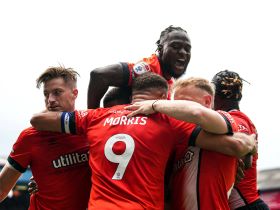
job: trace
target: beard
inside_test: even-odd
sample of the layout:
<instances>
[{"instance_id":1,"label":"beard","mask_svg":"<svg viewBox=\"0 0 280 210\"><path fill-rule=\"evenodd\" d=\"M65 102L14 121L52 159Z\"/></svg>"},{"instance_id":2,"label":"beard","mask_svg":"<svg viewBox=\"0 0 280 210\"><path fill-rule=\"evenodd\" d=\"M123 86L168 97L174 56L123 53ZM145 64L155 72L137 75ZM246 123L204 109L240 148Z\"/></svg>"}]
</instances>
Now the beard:
<instances>
[{"instance_id":1,"label":"beard","mask_svg":"<svg viewBox=\"0 0 280 210\"><path fill-rule=\"evenodd\" d=\"M163 71L166 75L167 74L172 77L176 79L178 79L180 77L186 72L187 67L186 65L184 72L183 70L183 74L182 72L178 73L174 71L174 67L173 67L169 64L164 64L162 65Z\"/></svg>"}]
</instances>

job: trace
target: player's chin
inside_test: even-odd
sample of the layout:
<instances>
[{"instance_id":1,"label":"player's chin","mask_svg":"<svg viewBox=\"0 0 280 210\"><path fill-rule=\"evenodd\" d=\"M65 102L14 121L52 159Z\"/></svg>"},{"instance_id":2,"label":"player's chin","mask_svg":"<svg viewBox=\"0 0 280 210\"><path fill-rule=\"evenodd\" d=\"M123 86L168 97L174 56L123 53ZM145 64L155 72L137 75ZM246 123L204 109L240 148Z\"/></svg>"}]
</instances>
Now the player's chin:
<instances>
[{"instance_id":1,"label":"player's chin","mask_svg":"<svg viewBox=\"0 0 280 210\"><path fill-rule=\"evenodd\" d=\"M173 68L172 76L177 79L178 78L182 76L185 72L186 71L186 67L180 66L178 69L177 65L175 68Z\"/></svg>"}]
</instances>

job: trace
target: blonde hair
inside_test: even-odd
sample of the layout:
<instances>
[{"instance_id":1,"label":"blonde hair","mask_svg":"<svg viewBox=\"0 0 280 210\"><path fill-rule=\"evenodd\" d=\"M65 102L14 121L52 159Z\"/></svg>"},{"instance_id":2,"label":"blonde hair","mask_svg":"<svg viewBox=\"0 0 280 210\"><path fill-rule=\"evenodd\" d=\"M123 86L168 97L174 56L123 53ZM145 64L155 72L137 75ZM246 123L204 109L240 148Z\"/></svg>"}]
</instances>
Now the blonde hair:
<instances>
[{"instance_id":1,"label":"blonde hair","mask_svg":"<svg viewBox=\"0 0 280 210\"><path fill-rule=\"evenodd\" d=\"M195 86L195 87L205 91L211 95L212 96L214 96L215 92L214 85L211 83L206 79L198 77L191 77L186 79L182 78L177 80L174 84L172 88L172 91L174 95L174 91L179 88L183 88L191 85Z\"/></svg>"}]
</instances>

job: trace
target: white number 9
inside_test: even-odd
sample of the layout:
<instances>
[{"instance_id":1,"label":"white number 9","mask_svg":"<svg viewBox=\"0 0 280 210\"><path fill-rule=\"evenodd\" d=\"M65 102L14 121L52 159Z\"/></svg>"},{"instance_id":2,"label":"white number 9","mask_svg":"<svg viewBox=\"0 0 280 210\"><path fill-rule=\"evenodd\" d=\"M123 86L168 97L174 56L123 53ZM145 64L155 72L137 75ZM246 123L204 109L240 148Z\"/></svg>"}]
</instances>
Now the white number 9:
<instances>
[{"instance_id":1,"label":"white number 9","mask_svg":"<svg viewBox=\"0 0 280 210\"><path fill-rule=\"evenodd\" d=\"M118 163L118 166L112 179L119 180L121 180L125 172L127 166L132 156L134 151L135 145L134 141L132 137L126 134L116 134L109 138L105 145L104 150L105 155L108 160L114 163ZM126 147L125 151L120 155L114 153L112 149L114 144L119 141L122 142L124 142Z\"/></svg>"}]
</instances>

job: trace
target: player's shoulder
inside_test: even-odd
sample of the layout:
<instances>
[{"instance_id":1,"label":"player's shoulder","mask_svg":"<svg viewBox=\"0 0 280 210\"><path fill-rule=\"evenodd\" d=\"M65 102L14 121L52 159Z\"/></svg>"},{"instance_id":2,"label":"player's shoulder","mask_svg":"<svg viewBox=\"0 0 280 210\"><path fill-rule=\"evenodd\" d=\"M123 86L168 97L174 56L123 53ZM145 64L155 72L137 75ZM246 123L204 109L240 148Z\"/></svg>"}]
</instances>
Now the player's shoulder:
<instances>
[{"instance_id":1,"label":"player's shoulder","mask_svg":"<svg viewBox=\"0 0 280 210\"><path fill-rule=\"evenodd\" d=\"M239 110L232 110L228 113L230 113L238 123L240 133L241 132L248 132L248 134L250 129L251 131L252 132L256 132L256 128L254 124L248 116L243 112Z\"/></svg>"},{"instance_id":2,"label":"player's shoulder","mask_svg":"<svg viewBox=\"0 0 280 210\"><path fill-rule=\"evenodd\" d=\"M141 60L135 63L133 67L133 71L136 77L136 75L138 75L142 74L146 72L150 72L159 73L160 71L160 67L158 57L154 54L153 53L150 57L144 58Z\"/></svg>"},{"instance_id":3,"label":"player's shoulder","mask_svg":"<svg viewBox=\"0 0 280 210\"><path fill-rule=\"evenodd\" d=\"M29 127L21 131L16 141L16 144L20 144L22 143L26 144L28 141L28 143L32 142L32 139L36 139L39 135L40 131L39 131L32 127Z\"/></svg>"},{"instance_id":4,"label":"player's shoulder","mask_svg":"<svg viewBox=\"0 0 280 210\"><path fill-rule=\"evenodd\" d=\"M23 137L32 137L39 134L41 132L37 130L33 127L29 127L21 131L20 136Z\"/></svg>"},{"instance_id":5,"label":"player's shoulder","mask_svg":"<svg viewBox=\"0 0 280 210\"><path fill-rule=\"evenodd\" d=\"M229 114L236 118L242 119L250 123L250 124L254 124L253 123L247 115L243 112L239 110L232 110L228 112L231 113Z\"/></svg>"}]
</instances>

